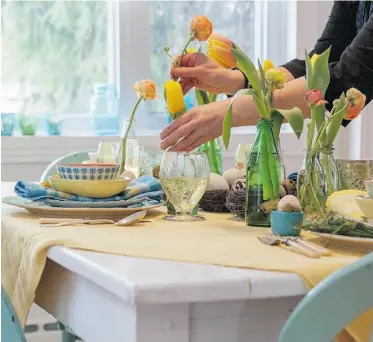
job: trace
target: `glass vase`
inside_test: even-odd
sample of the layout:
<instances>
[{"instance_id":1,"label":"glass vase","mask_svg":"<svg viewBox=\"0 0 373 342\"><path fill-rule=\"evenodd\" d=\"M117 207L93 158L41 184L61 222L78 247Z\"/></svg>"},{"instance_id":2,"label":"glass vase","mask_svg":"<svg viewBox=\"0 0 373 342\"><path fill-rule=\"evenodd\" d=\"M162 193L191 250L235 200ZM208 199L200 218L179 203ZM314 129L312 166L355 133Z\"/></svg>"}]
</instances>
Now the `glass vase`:
<instances>
[{"instance_id":1,"label":"glass vase","mask_svg":"<svg viewBox=\"0 0 373 342\"><path fill-rule=\"evenodd\" d=\"M333 147L326 147L319 150L318 157L319 161L324 173L324 191L326 197L330 196L333 192L340 190L340 186L339 177L338 171L335 159L333 154L334 150Z\"/></svg>"},{"instance_id":2,"label":"glass vase","mask_svg":"<svg viewBox=\"0 0 373 342\"><path fill-rule=\"evenodd\" d=\"M123 170L121 166L120 174L124 171L130 171L137 177L139 177L140 171L140 150L137 138L135 132L135 121L133 121L129 129L130 121L128 118L125 118L123 122L118 161L120 165L122 165L122 160L125 159Z\"/></svg>"},{"instance_id":3,"label":"glass vase","mask_svg":"<svg viewBox=\"0 0 373 342\"><path fill-rule=\"evenodd\" d=\"M320 163L319 151L307 150L305 154L302 167L298 174L297 183L297 194L306 218L311 219L315 217L325 218L325 175L322 167Z\"/></svg>"},{"instance_id":4,"label":"glass vase","mask_svg":"<svg viewBox=\"0 0 373 342\"><path fill-rule=\"evenodd\" d=\"M37 117L30 115L20 115L19 120L19 125L22 135L27 136L34 136L36 132L37 124L38 120Z\"/></svg>"},{"instance_id":5,"label":"glass vase","mask_svg":"<svg viewBox=\"0 0 373 342\"><path fill-rule=\"evenodd\" d=\"M222 154L221 145L219 140L218 138L210 141L201 145L198 150L203 153L207 155L209 165L211 173L215 173L221 175L222 173Z\"/></svg>"},{"instance_id":6,"label":"glass vase","mask_svg":"<svg viewBox=\"0 0 373 342\"><path fill-rule=\"evenodd\" d=\"M15 123L15 114L13 113L1 113L1 135L4 136L12 136L13 134Z\"/></svg>"},{"instance_id":7,"label":"glass vase","mask_svg":"<svg viewBox=\"0 0 373 342\"><path fill-rule=\"evenodd\" d=\"M53 136L60 136L61 134L63 120L62 116L58 115L48 114L46 116L46 123L48 135Z\"/></svg>"},{"instance_id":8,"label":"glass vase","mask_svg":"<svg viewBox=\"0 0 373 342\"><path fill-rule=\"evenodd\" d=\"M245 214L246 224L250 226L262 226L266 227L270 226L270 211L276 207L280 196L280 187L282 168L279 154L277 149L277 145L273 136L272 125L272 121L268 120L260 119L257 124L258 130L252 149L247 162L247 178L246 193Z\"/></svg>"}]
</instances>

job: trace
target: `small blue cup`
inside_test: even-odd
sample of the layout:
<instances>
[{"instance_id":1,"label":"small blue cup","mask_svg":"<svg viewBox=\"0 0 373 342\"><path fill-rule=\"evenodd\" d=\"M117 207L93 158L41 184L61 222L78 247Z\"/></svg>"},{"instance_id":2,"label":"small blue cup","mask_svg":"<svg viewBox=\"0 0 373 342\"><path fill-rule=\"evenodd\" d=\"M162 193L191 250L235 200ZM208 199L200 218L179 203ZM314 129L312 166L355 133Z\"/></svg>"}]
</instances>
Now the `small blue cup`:
<instances>
[{"instance_id":1,"label":"small blue cup","mask_svg":"<svg viewBox=\"0 0 373 342\"><path fill-rule=\"evenodd\" d=\"M300 235L301 230L294 226L301 224L304 218L304 212L291 212L271 211L271 224L272 232L280 235L281 236L296 236Z\"/></svg>"}]
</instances>

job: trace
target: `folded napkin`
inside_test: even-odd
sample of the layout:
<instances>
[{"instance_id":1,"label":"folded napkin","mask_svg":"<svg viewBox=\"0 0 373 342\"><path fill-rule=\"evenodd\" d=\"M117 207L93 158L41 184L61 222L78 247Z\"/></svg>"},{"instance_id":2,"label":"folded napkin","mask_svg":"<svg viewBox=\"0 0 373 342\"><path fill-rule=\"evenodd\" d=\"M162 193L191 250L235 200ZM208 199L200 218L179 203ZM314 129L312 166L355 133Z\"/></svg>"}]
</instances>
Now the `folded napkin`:
<instances>
[{"instance_id":1,"label":"folded napkin","mask_svg":"<svg viewBox=\"0 0 373 342\"><path fill-rule=\"evenodd\" d=\"M92 202L105 202L129 200L129 204L131 204L147 199L155 200L159 202L161 200L163 193L160 182L156 179L150 176L142 176L131 181L128 187L122 193L112 197L96 199L97 198L91 198L60 192L31 182L23 181L18 181L15 186L14 190L17 195L21 197L36 201L51 199L63 201Z\"/></svg>"}]
</instances>

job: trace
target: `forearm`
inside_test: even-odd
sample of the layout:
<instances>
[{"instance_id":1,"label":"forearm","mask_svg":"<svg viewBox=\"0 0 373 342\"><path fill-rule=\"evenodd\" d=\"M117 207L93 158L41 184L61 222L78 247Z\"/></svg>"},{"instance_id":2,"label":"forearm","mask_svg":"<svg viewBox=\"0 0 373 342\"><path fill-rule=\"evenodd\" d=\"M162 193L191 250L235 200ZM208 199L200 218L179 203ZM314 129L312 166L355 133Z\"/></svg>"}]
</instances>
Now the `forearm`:
<instances>
[{"instance_id":1,"label":"forearm","mask_svg":"<svg viewBox=\"0 0 373 342\"><path fill-rule=\"evenodd\" d=\"M274 107L280 109L285 109L296 106L301 109L305 118L309 118L310 114L309 108L306 104L304 99L308 90L305 78L299 78L286 83L283 88L275 91L274 94ZM232 126L235 127L255 125L259 118L259 114L255 104L250 96L239 96L235 101L233 105L232 120ZM231 100L229 99L221 102L223 107L227 110Z\"/></svg>"}]
</instances>

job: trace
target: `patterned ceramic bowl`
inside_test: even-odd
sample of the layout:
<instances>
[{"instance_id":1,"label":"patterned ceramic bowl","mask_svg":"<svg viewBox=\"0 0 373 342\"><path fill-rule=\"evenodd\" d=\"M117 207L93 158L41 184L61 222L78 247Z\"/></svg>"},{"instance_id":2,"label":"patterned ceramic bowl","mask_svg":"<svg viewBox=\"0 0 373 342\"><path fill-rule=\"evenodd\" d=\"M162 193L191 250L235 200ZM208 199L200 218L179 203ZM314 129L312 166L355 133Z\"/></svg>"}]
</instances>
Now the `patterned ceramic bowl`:
<instances>
[{"instance_id":1,"label":"patterned ceramic bowl","mask_svg":"<svg viewBox=\"0 0 373 342\"><path fill-rule=\"evenodd\" d=\"M110 180L115 179L118 175L120 166L117 164L57 164L57 171L59 175L62 179L77 180Z\"/></svg>"}]
</instances>

